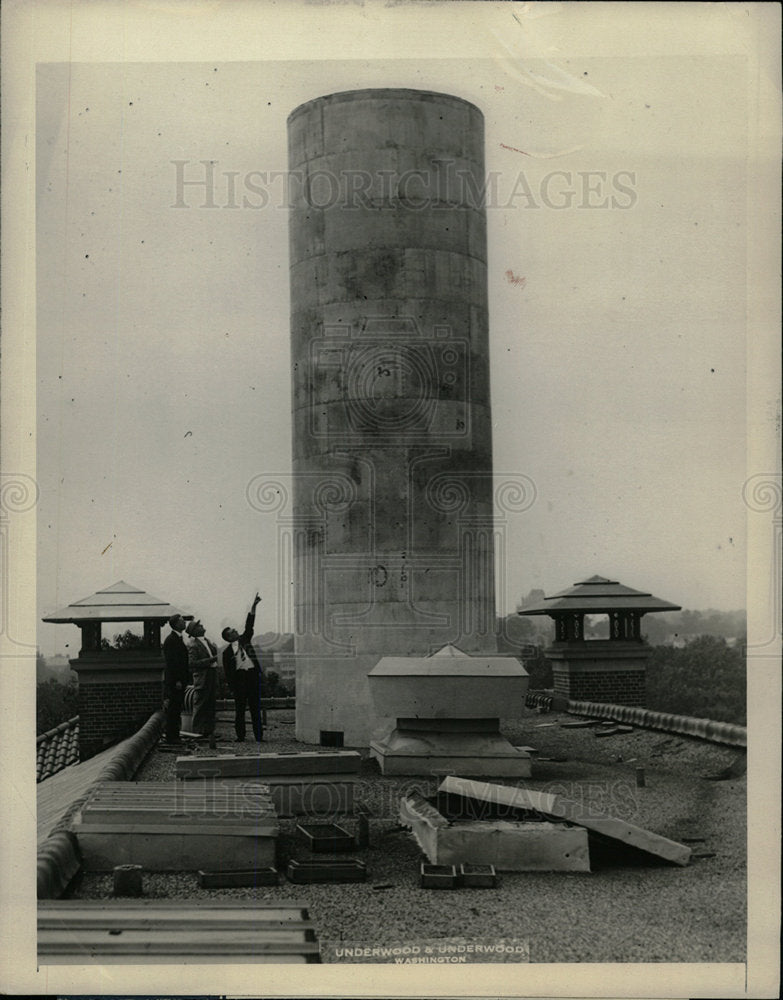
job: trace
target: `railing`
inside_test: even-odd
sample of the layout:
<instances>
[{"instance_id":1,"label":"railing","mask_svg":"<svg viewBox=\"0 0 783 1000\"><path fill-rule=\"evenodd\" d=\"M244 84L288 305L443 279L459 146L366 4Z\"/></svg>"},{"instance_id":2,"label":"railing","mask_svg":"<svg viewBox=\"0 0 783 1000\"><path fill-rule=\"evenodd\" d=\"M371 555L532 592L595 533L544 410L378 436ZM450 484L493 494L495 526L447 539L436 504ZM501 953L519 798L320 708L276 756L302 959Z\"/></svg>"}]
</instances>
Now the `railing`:
<instances>
[{"instance_id":1,"label":"railing","mask_svg":"<svg viewBox=\"0 0 783 1000\"><path fill-rule=\"evenodd\" d=\"M79 762L79 715L38 736L36 740L36 779L40 782L64 769L68 766Z\"/></svg>"}]
</instances>

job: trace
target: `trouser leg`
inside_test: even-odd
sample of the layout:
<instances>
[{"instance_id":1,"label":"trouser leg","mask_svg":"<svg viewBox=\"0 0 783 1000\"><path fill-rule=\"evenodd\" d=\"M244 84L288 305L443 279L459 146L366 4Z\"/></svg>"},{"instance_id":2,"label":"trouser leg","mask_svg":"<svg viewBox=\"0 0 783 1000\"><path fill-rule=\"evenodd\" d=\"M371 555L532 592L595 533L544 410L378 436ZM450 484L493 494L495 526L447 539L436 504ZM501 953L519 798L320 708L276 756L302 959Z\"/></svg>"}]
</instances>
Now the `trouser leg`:
<instances>
[{"instance_id":1,"label":"trouser leg","mask_svg":"<svg viewBox=\"0 0 783 1000\"><path fill-rule=\"evenodd\" d=\"M263 739L263 735L262 716L260 704L260 686L257 678L253 677L249 685L248 698L254 734L255 739L259 742Z\"/></svg>"},{"instance_id":2,"label":"trouser leg","mask_svg":"<svg viewBox=\"0 0 783 1000\"><path fill-rule=\"evenodd\" d=\"M193 715L192 728L194 732L200 735L209 735L210 731L209 725L208 696L208 670L193 670L193 686L194 690L193 705Z\"/></svg>"},{"instance_id":3,"label":"trouser leg","mask_svg":"<svg viewBox=\"0 0 783 1000\"><path fill-rule=\"evenodd\" d=\"M165 731L166 739L170 741L175 741L179 739L181 720L181 714L183 694L180 690L172 689L167 693L168 705L166 712Z\"/></svg>"},{"instance_id":4,"label":"trouser leg","mask_svg":"<svg viewBox=\"0 0 783 1000\"><path fill-rule=\"evenodd\" d=\"M238 739L245 739L245 713L247 698L247 694L245 684L245 679L238 673L235 680L234 690L235 710L235 731Z\"/></svg>"},{"instance_id":5,"label":"trouser leg","mask_svg":"<svg viewBox=\"0 0 783 1000\"><path fill-rule=\"evenodd\" d=\"M216 726L217 670L212 668L207 671L204 693L203 714L203 729L206 735L210 735L214 734Z\"/></svg>"}]
</instances>

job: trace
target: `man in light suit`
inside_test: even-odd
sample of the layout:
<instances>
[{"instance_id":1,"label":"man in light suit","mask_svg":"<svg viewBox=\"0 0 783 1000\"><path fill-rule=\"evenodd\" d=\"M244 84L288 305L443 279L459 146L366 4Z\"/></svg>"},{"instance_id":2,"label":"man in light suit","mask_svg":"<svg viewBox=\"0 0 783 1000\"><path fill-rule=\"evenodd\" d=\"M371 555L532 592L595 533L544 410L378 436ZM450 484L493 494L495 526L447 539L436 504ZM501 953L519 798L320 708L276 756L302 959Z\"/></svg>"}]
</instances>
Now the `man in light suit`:
<instances>
[{"instance_id":1,"label":"man in light suit","mask_svg":"<svg viewBox=\"0 0 783 1000\"><path fill-rule=\"evenodd\" d=\"M254 632L255 610L261 598L256 594L246 621L244 632L240 635L235 628L228 627L223 630L222 637L228 644L223 652L223 665L227 682L232 690L235 702L235 729L237 742L243 742L245 738L245 709L249 707L255 739L259 743L263 741L262 718L260 703L260 665L256 651L251 642Z\"/></svg>"},{"instance_id":2,"label":"man in light suit","mask_svg":"<svg viewBox=\"0 0 783 1000\"><path fill-rule=\"evenodd\" d=\"M189 664L193 679L194 695L194 706L192 727L194 732L205 738L215 738L217 687L217 648L205 635L205 630L200 621L191 621L186 630L191 639L188 649Z\"/></svg>"}]
</instances>

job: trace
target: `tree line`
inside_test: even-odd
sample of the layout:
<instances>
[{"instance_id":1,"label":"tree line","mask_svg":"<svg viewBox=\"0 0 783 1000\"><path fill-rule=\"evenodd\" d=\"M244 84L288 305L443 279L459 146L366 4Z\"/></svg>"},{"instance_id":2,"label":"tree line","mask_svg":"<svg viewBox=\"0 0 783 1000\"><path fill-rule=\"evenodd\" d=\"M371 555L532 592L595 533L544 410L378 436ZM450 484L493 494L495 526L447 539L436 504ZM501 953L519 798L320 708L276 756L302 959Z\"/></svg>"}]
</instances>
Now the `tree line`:
<instances>
[{"instance_id":1,"label":"tree line","mask_svg":"<svg viewBox=\"0 0 783 1000\"><path fill-rule=\"evenodd\" d=\"M652 710L745 725L747 716L745 639L742 635L735 644L730 646L722 636L701 635L689 639L681 649L664 646L654 646L647 668L647 707Z\"/></svg>"}]
</instances>

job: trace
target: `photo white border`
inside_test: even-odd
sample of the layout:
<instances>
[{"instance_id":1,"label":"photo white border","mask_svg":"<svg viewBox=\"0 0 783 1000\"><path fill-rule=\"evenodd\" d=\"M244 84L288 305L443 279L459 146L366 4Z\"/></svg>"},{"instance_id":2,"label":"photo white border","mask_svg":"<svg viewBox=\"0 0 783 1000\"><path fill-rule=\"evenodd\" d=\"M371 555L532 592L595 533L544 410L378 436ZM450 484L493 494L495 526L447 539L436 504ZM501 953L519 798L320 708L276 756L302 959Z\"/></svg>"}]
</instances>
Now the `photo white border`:
<instances>
[{"instance_id":1,"label":"photo white border","mask_svg":"<svg viewBox=\"0 0 783 1000\"><path fill-rule=\"evenodd\" d=\"M530 18L556 42L557 56L739 54L748 57L748 429L748 476L768 475L780 494L779 435L779 290L780 7L776 4L674 4L358 3L250 2L56 2L11 0L2 6L2 223L2 468L4 477L35 476L35 66L37 62L247 61L251 60L491 58L498 56L497 39L509 17ZM777 995L780 898L780 634L769 576L782 512L773 505L768 514L749 513L748 605L750 646L775 635L772 644L752 652L749 662L749 910L747 966L707 964L478 965L465 969L377 966L139 966L47 967L35 970L35 782L33 661L36 631L34 511L9 520L7 620L0 642L0 737L4 767L1 788L6 830L0 851L2 989L7 992L49 994L239 994L272 996L655 996L767 997ZM33 652L17 644L27 636Z\"/></svg>"}]
</instances>

